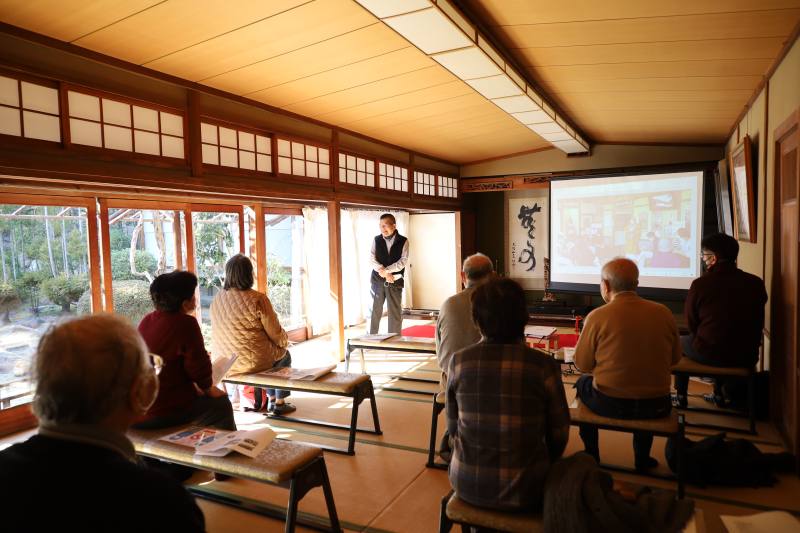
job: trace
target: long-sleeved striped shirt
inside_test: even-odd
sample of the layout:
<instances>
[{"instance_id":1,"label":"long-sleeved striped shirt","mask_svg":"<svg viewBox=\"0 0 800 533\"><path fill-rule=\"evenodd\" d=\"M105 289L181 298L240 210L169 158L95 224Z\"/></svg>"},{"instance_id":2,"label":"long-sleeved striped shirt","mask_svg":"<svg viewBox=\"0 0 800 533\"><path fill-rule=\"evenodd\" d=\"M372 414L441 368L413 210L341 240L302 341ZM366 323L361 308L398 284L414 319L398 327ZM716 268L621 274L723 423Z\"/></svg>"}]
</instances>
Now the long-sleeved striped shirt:
<instances>
[{"instance_id":1,"label":"long-sleeved striped shirt","mask_svg":"<svg viewBox=\"0 0 800 533\"><path fill-rule=\"evenodd\" d=\"M547 354L522 344L491 344L483 341L455 353L449 365L446 405L448 431L452 438L453 452L449 472L450 481L459 497L474 505L506 509L535 509L541 506L545 479L549 465L563 453L569 434L569 413L559 367Z\"/></svg>"}]
</instances>

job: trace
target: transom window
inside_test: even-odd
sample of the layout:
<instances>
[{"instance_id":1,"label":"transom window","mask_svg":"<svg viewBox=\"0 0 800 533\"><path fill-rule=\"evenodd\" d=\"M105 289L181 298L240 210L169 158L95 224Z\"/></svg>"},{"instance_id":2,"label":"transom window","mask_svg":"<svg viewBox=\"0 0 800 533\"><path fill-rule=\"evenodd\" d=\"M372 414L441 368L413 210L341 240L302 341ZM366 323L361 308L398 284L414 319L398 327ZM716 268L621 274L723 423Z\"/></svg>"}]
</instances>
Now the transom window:
<instances>
[{"instance_id":1,"label":"transom window","mask_svg":"<svg viewBox=\"0 0 800 533\"><path fill-rule=\"evenodd\" d=\"M374 187L375 183L375 167L374 160L344 153L339 153L338 157L339 161L339 181L345 183L360 185L370 187Z\"/></svg>"},{"instance_id":2,"label":"transom window","mask_svg":"<svg viewBox=\"0 0 800 533\"><path fill-rule=\"evenodd\" d=\"M419 171L414 171L414 193L416 194L434 196L435 194L436 175Z\"/></svg>"},{"instance_id":3,"label":"transom window","mask_svg":"<svg viewBox=\"0 0 800 533\"><path fill-rule=\"evenodd\" d=\"M329 149L299 142L278 138L278 169L280 174L322 179L330 179Z\"/></svg>"},{"instance_id":4,"label":"transom window","mask_svg":"<svg viewBox=\"0 0 800 533\"><path fill-rule=\"evenodd\" d=\"M442 197L453 198L457 198L458 194L458 182L456 178L449 177L445 176L439 176L438 191L438 195Z\"/></svg>"},{"instance_id":5,"label":"transom window","mask_svg":"<svg viewBox=\"0 0 800 533\"><path fill-rule=\"evenodd\" d=\"M0 76L0 134L57 142L61 142L58 89L12 78Z\"/></svg>"},{"instance_id":6,"label":"transom window","mask_svg":"<svg viewBox=\"0 0 800 533\"><path fill-rule=\"evenodd\" d=\"M180 114L163 111L142 105L137 105L105 97L69 90L68 97L70 141L75 144L181 159L185 158L183 118Z\"/></svg>"},{"instance_id":7,"label":"transom window","mask_svg":"<svg viewBox=\"0 0 800 533\"><path fill-rule=\"evenodd\" d=\"M271 147L271 137L228 127L201 122L202 160L203 164L216 165L265 172L272 172Z\"/></svg>"},{"instance_id":8,"label":"transom window","mask_svg":"<svg viewBox=\"0 0 800 533\"><path fill-rule=\"evenodd\" d=\"M385 189L393 190L397 191L408 192L408 172L407 168L395 165L384 163L379 163L379 187Z\"/></svg>"}]
</instances>

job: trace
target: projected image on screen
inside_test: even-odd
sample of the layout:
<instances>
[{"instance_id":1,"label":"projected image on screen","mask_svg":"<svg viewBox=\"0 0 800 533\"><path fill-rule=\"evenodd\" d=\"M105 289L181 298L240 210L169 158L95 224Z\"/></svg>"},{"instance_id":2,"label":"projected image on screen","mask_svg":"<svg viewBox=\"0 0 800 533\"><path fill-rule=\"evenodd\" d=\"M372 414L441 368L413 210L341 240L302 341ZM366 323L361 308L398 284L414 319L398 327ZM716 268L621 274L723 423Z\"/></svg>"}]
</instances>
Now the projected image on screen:
<instances>
[{"instance_id":1,"label":"projected image on screen","mask_svg":"<svg viewBox=\"0 0 800 533\"><path fill-rule=\"evenodd\" d=\"M554 180L551 185L551 284L555 290L562 284L591 284L598 285L600 269L604 263L615 257L627 257L636 262L640 270L640 287L688 289L691 281L701 273L699 249L702 206L702 171L683 173L597 178Z\"/></svg>"}]
</instances>

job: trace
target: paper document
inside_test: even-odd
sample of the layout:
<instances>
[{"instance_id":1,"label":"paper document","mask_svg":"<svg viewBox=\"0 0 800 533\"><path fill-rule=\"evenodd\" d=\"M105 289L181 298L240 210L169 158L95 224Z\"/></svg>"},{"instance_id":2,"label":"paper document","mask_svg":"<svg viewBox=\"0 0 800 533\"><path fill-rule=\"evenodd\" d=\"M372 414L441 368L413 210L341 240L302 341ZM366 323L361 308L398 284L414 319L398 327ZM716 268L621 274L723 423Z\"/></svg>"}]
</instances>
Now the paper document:
<instances>
[{"instance_id":1,"label":"paper document","mask_svg":"<svg viewBox=\"0 0 800 533\"><path fill-rule=\"evenodd\" d=\"M250 457L255 457L269 445L275 437L275 433L268 427L249 431L230 431L193 426L184 430L162 437L161 440L184 446L195 448L195 453L199 455L222 456L226 455L232 451L236 451Z\"/></svg>"},{"instance_id":2,"label":"paper document","mask_svg":"<svg viewBox=\"0 0 800 533\"><path fill-rule=\"evenodd\" d=\"M272 376L281 377L293 380L301 380L312 381L328 374L336 368L336 365L331 365L329 366L306 369L282 368L266 371L262 373Z\"/></svg>"},{"instance_id":3,"label":"paper document","mask_svg":"<svg viewBox=\"0 0 800 533\"><path fill-rule=\"evenodd\" d=\"M563 361L566 363L573 363L574 361L575 348L573 347L564 347L563 349L562 347L563 353Z\"/></svg>"},{"instance_id":4,"label":"paper document","mask_svg":"<svg viewBox=\"0 0 800 533\"><path fill-rule=\"evenodd\" d=\"M363 340L378 341L382 341L387 339L396 335L396 333L388 333L386 334L378 334L364 335L356 338L353 340Z\"/></svg>"},{"instance_id":5,"label":"paper document","mask_svg":"<svg viewBox=\"0 0 800 533\"><path fill-rule=\"evenodd\" d=\"M216 359L212 362L212 384L215 386L219 384L238 358L238 354L232 354L227 357L223 356Z\"/></svg>"},{"instance_id":6,"label":"paper document","mask_svg":"<svg viewBox=\"0 0 800 533\"><path fill-rule=\"evenodd\" d=\"M739 516L721 515L720 518L729 533L778 533L776 532L796 533L800 532L800 521L789 513L784 511L771 511L751 515Z\"/></svg>"},{"instance_id":7,"label":"paper document","mask_svg":"<svg viewBox=\"0 0 800 533\"><path fill-rule=\"evenodd\" d=\"M533 326L529 325L524 327L524 332L525 336L529 337L538 338L546 338L552 335L556 332L556 328L548 326Z\"/></svg>"}]
</instances>

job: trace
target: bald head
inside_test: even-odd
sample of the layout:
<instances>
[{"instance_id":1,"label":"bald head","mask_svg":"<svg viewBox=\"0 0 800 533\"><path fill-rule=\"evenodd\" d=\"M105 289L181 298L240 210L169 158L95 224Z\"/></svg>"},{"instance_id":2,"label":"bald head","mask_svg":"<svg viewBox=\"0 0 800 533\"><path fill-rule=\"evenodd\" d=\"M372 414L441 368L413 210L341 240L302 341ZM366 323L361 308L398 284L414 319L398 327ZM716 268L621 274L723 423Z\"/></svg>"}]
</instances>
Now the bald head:
<instances>
[{"instance_id":1,"label":"bald head","mask_svg":"<svg viewBox=\"0 0 800 533\"><path fill-rule=\"evenodd\" d=\"M462 269L467 286L473 285L488 278L488 277L494 270L493 263L489 257L481 253L477 253L468 257L463 261Z\"/></svg>"},{"instance_id":2,"label":"bald head","mask_svg":"<svg viewBox=\"0 0 800 533\"><path fill-rule=\"evenodd\" d=\"M637 290L638 285L639 271L637 265L629 259L625 258L616 258L606 263L603 267L601 273L601 279L608 284L608 289L614 293Z\"/></svg>"}]
</instances>

